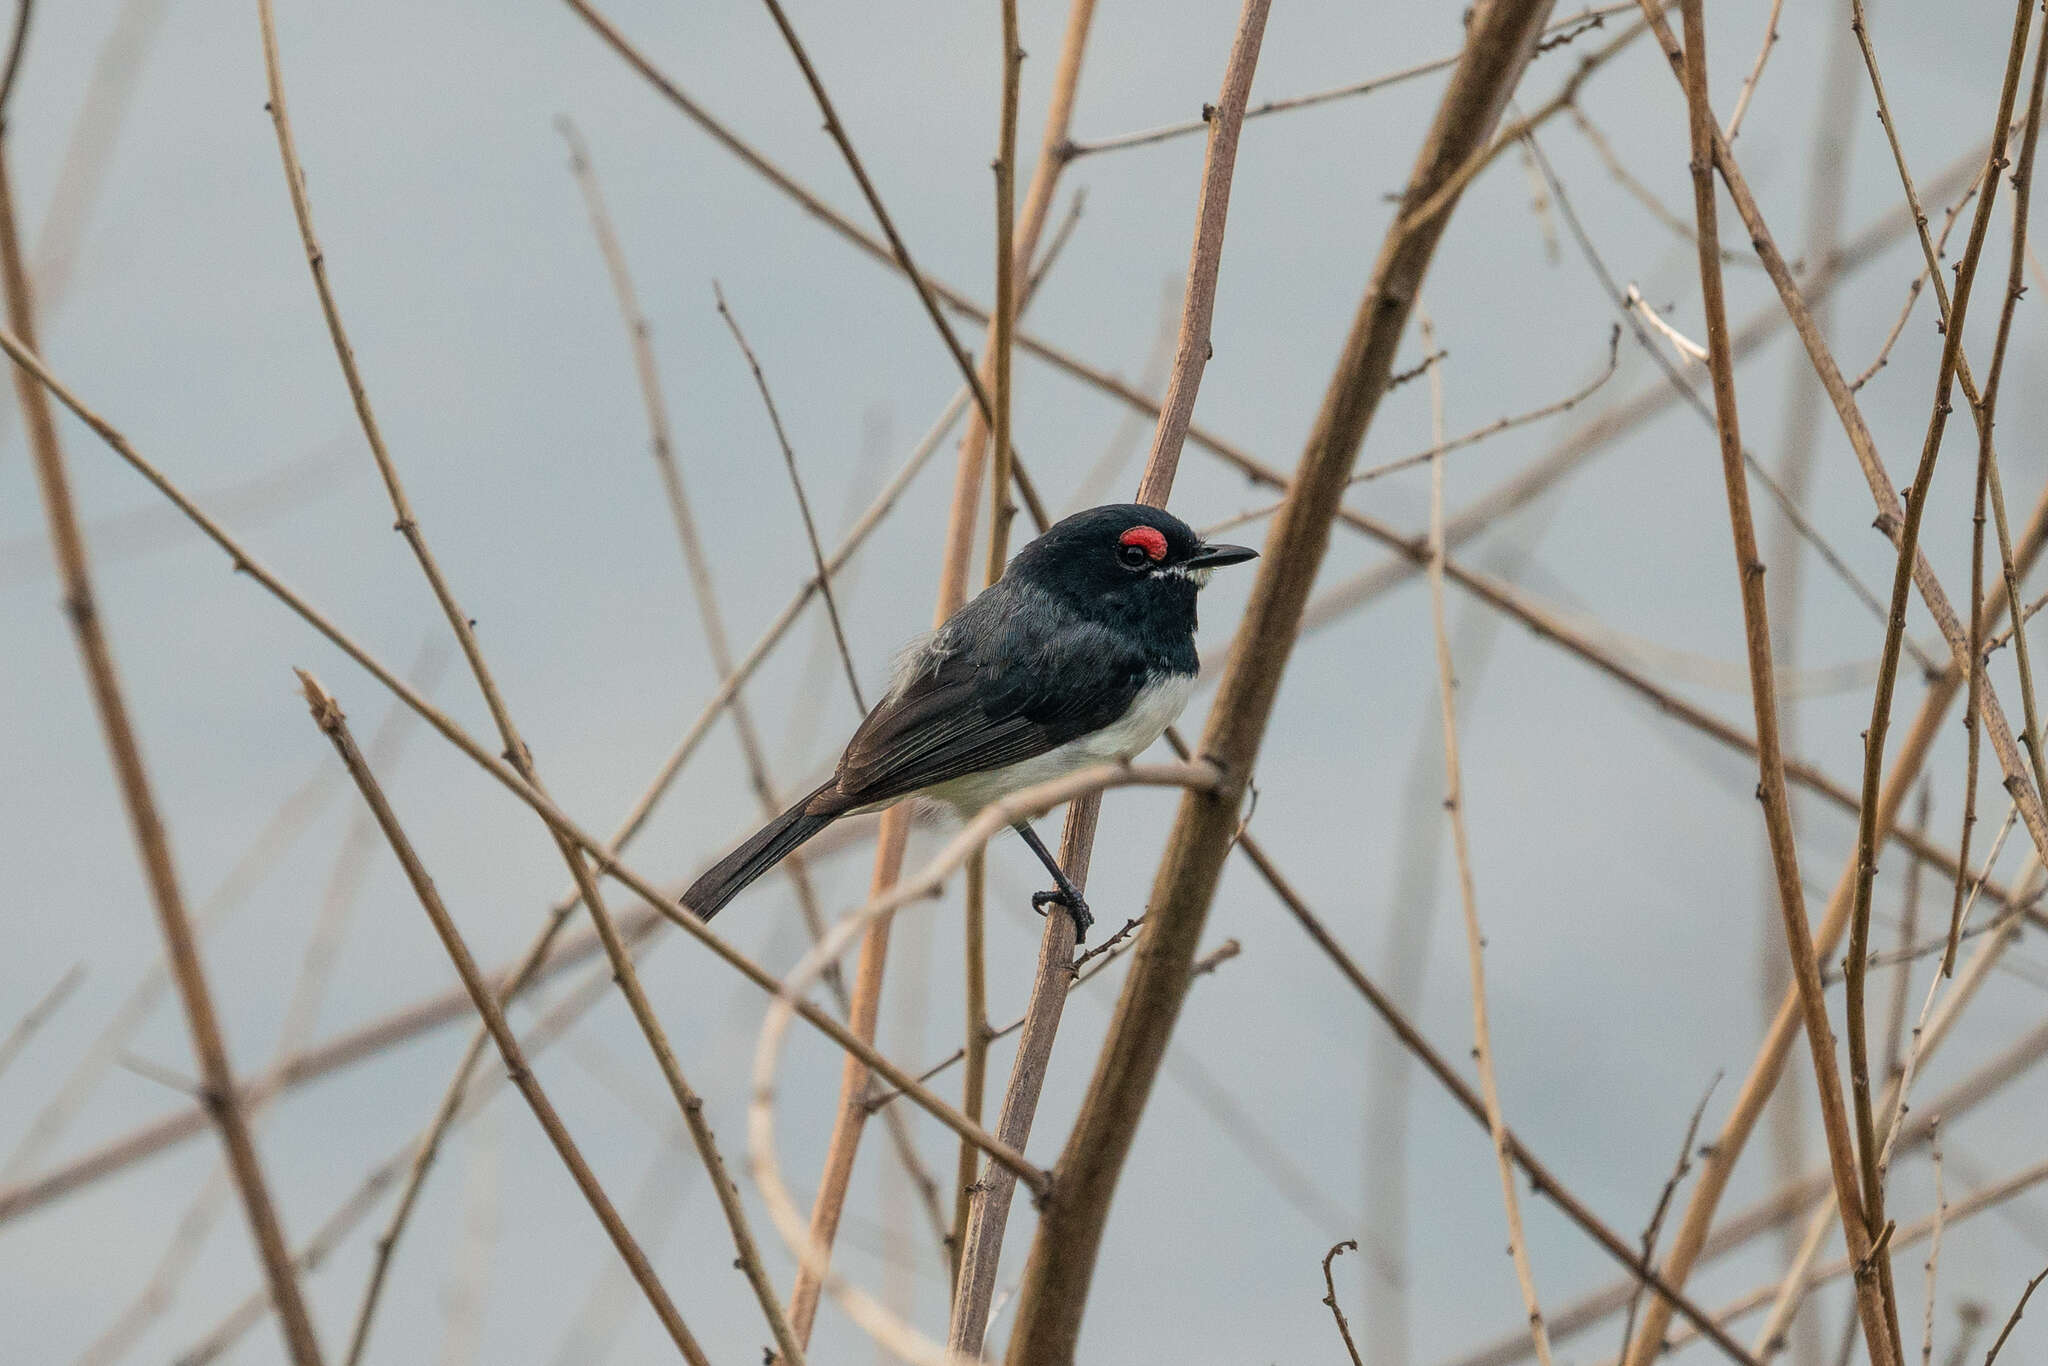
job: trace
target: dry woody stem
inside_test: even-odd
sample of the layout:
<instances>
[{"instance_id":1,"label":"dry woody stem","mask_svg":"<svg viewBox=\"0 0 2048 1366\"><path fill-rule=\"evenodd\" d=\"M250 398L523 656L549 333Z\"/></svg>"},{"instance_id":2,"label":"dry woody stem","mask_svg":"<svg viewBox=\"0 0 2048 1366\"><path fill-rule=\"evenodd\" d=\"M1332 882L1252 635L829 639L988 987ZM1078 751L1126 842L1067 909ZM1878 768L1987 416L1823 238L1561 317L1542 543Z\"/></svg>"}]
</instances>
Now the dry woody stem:
<instances>
[{"instance_id":1,"label":"dry woody stem","mask_svg":"<svg viewBox=\"0 0 2048 1366\"><path fill-rule=\"evenodd\" d=\"M1040 1221L1024 1276L1007 1359L1014 1366L1038 1366L1072 1359L1111 1199L1178 1013L1223 859L1239 832L1239 808L1351 466L1390 374L1407 317L1449 211L1406 230L1398 224L1385 241L1284 508L1267 543L1277 549L1263 561L1198 753L1220 767L1224 779L1214 793L1184 795L1147 907L1148 923L1081 1110L1056 1169L1060 1179ZM1404 196L1403 218L1486 142L1533 50L1551 8L1540 0L1496 0L1472 10L1466 43Z\"/></svg>"},{"instance_id":2,"label":"dry woody stem","mask_svg":"<svg viewBox=\"0 0 2048 1366\"><path fill-rule=\"evenodd\" d=\"M694 1366L709 1366L705 1356L638 1245L616 1211L532 1071L504 1013L347 726L343 711L311 675L300 669L299 677L315 723L333 744L390 845L501 1054L511 1081L519 1090L680 1353Z\"/></svg>"},{"instance_id":3,"label":"dry woody stem","mask_svg":"<svg viewBox=\"0 0 2048 1366\"><path fill-rule=\"evenodd\" d=\"M1764 578L1748 496L1722 282L1713 167L1714 118L1709 102L1702 0L1680 0L1684 27L1683 80L1690 124L1690 163L1699 241L1699 268L1707 324L1709 363L1742 606L1759 750L1759 788L1788 948L1812 1054L1822 1121L1836 1186L1836 1196L1851 1256L1866 1261L1877 1236L1864 1217L1869 1192L1859 1198L1850 1136L1823 989L1807 920L1778 733L1777 697ZM1874 1274L1858 1277L1857 1304L1873 1366L1900 1366L1895 1310L1887 1279ZM1888 637L1888 658L1895 671L1904 613L1895 596L1893 631ZM1860 994L1852 990L1851 1053L1860 1037ZM1866 782L1865 819L1875 812L1875 777ZM1910 534L1901 565L1911 559ZM1898 593L1906 591L1902 567Z\"/></svg>"},{"instance_id":4,"label":"dry woody stem","mask_svg":"<svg viewBox=\"0 0 2048 1366\"><path fill-rule=\"evenodd\" d=\"M64 595L64 608L86 672L86 679L138 851L198 1065L201 1103L221 1135L229 1172L245 1212L279 1317L287 1351L295 1366L319 1366L322 1357L238 1091L161 816L96 604L87 555L48 395L26 370L15 368L15 392L25 414L31 454ZM20 244L5 140L0 136L0 284L4 284L8 317L22 355L33 355L36 319Z\"/></svg>"}]
</instances>

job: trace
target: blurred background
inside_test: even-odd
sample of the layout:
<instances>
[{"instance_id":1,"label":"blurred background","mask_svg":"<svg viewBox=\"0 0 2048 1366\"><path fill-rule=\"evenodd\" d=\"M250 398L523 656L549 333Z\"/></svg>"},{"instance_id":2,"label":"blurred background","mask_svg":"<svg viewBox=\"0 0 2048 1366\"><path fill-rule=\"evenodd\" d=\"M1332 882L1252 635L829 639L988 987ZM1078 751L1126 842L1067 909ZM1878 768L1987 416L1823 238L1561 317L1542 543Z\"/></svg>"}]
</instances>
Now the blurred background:
<instances>
[{"instance_id":1,"label":"blurred background","mask_svg":"<svg viewBox=\"0 0 2048 1366\"><path fill-rule=\"evenodd\" d=\"M813 569L781 456L743 359L713 307L714 280L759 353L829 549L944 410L959 383L904 279L849 246L687 121L565 6L283 2L283 77L336 294L394 460L559 804L608 831L718 685L650 447L626 331L556 119L585 139L650 327L677 454L716 577L718 606L743 652ZM429 685L474 735L490 723L389 513L327 339L266 112L253 4L72 0L37 13L20 88L7 115L15 185L54 371L346 630ZM1786 978L1752 763L1453 587L1463 766L1502 1103L1510 1124L1608 1222L1633 1238L1648 1220L1702 1097L1709 1136L1731 1102ZM1426 1075L1413 1075L1386 1031L1269 893L1234 860L1218 890L1205 944L1243 950L1195 985L1119 1191L1085 1325L1085 1361L1341 1362L1318 1262L1338 1239L1362 1243L1332 1269L1363 1353L1375 1366L1429 1366L1514 1338L1523 1319L1487 1137ZM239 1072L273 1059L323 905L346 909L329 981L300 1032L318 1041L455 984L403 878L295 691L294 666L314 671L357 726L476 954L506 964L526 945L566 879L541 825L241 575L79 424L62 426L105 614ZM132 1002L162 945L60 608L18 411L0 413L0 867L8 890L0 1030L72 979L0 1078L0 1196L188 1103L185 1024L170 996ZM1611 329L1623 320L1570 221L1674 329L1702 341L1683 104L1649 39L1637 39L1536 134L1554 183L1530 157L1499 157L1464 196L1425 284L1452 434L1559 401L1608 368ZM1615 374L1570 410L1450 456L1454 512L1575 442L1583 458L1463 543L1462 561L1507 579L1652 680L1752 730L1741 620L1713 427L1676 394L1705 373L1623 329ZM1429 597L1420 576L1388 575L1384 592L1331 616L1296 651L1257 774L1251 830L1445 1054L1467 1063L1470 997L1443 796ZM1439 73L1246 124L1198 423L1291 470L1444 77ZM367 1359L384 1363L666 1360L670 1347L517 1097L503 1092L451 1136L397 1257ZM1832 242L1856 242L1824 321L1852 376L1877 357L1921 262L1841 4L1716 4L1707 16L1714 105L1727 118L1771 22L1779 35L1740 125L1736 148L1779 241L1810 276ZM201 1135L0 1222L0 1359L175 1361L262 1284L232 1202L202 1231L187 1213L216 1178L218 1144ZM790 8L844 121L921 266L973 298L991 298L999 77L995 6L797 3ZM754 1360L767 1338L657 1072L615 994L540 1059L539 1073L710 1352ZM1109 149L1073 161L1053 222L1086 194L1025 328L1151 393L1161 385L1193 225L1200 135ZM291 1091L260 1112L261 1153L295 1243L314 1233L431 1115L472 1026L464 1014ZM827 203L873 226L769 15L751 6L613 1L604 12L671 78ZM1883 623L1758 489L1789 748L1853 790ZM1937 225L1982 162L2012 21L2009 6L1872 4L1872 31L1911 166ZM1889 589L1891 545L1871 528L1873 505L1803 355L1783 327L1737 371L1746 441L1853 577ZM1192 118L1215 98L1238 7L1104 3L1093 23L1072 133L1081 144ZM1364 80L1457 52L1459 7L1290 0L1274 6L1252 104ZM1055 511L1129 497L1152 426L1113 399L1021 353L1016 368L1016 446ZM748 1073L765 999L688 942L661 943L642 973L730 1160L743 1167ZM953 439L924 468L839 581L849 645L871 698L895 649L930 623ZM1981 1350L2048 1255L2048 1197L2022 1192L1946 1230L1936 1291L1935 1358ZM933 1334L945 1322L945 1260L874 1128L864 1144L836 1265ZM747 685L778 782L795 789L834 757L858 717L816 604ZM958 1046L959 881L898 919L882 1044L921 1069ZM755 823L754 796L730 724L707 738L633 846L631 863L678 885ZM2043 1020L2048 961L2030 930L2011 948L1915 1089L1932 1098ZM1943 1128L1950 1202L2039 1163L2047 1086L2024 1075ZM1931 402L1940 338L1924 295L1860 400L1896 482L1908 482ZM1088 892L1105 932L1140 912L1173 807L1170 795L1112 793ZM1030 987L1040 873L1017 840L990 846L989 1018L1013 1018ZM2048 476L2037 299L2024 300L1999 413L2003 473L2017 523ZM781 1090L781 1156L800 1200L817 1173L837 1096L838 1053L813 1032L792 1036ZM1737 1173L1726 1212L1824 1160L1804 1045ZM1083 1092L1117 984L1078 988L1029 1152L1051 1163ZM1544 1201L1524 1198L1536 1283L1551 1313L1613 1280L1616 1266ZM1953 596L1966 601L1974 432L1951 424L1922 542ZM339 1352L387 1212L381 1204L306 1275L329 1352ZM772 971L808 942L785 879L764 879L718 923ZM1855 841L1854 815L1793 789L1810 914L1816 918ZM1191 444L1173 506L1197 526L1265 506L1272 495ZM1560 26L1518 96L1533 111L1635 17ZM1021 171L1030 170L1064 7L1026 6ZM1428 448L1429 385L1405 382L1381 404L1360 468ZM1783 1273L1776 1235L1702 1267L1691 1284L1716 1306ZM1963 813L1964 728L1948 724L1929 766L1932 838L1953 846ZM1349 502L1410 534L1425 528L1428 470L1363 484ZM1839 1280L1794 1325L1787 1359L1831 1364L1849 1300ZM1783 320L1725 208L1731 318ZM1988 358L2013 219L2002 196L1968 338ZM1203 599L1203 648L1226 649L1251 575L1221 576ZM828 915L864 894L864 846L813 861ZM1874 942L1896 944L1907 862L1887 852L1877 878ZM813 1361L871 1360L877 1349L828 1301ZM1932 1210L1924 1150L1901 1156L1892 1193L1901 1227ZM1324 586L1403 559L1339 528ZM1618 1318L1559 1341L1559 1360L1603 1362L1620 1347ZM1918 1343L1924 1245L1896 1259L1907 1337ZM904 1107L928 1165L950 1178L955 1142ZM2048 1314L2021 1323L2003 1359L2048 1360ZM250 1328L225 1360L280 1359L274 1326ZM741 1176L778 1285L794 1265ZM1031 1215L1020 1203L998 1301L1021 1271ZM1987 751L1980 852L2005 815ZM1922 937L1949 906L1932 873L1922 887ZM1895 715L1910 718L1925 680L1909 660ZM140 1021L113 1049L96 1042L125 1009ZM1943 658L1917 600L1907 634ZM1910 963L1909 1015L1936 970ZM2016 877L2027 841L2013 837L1998 876Z\"/></svg>"}]
</instances>

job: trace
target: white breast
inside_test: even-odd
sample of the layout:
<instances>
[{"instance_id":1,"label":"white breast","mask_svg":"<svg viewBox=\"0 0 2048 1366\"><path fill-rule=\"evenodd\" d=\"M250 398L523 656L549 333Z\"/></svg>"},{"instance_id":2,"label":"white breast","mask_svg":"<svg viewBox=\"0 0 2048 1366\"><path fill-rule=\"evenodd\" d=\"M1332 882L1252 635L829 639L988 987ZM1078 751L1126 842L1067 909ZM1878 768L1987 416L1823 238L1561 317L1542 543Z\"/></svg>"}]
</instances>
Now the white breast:
<instances>
[{"instance_id":1,"label":"white breast","mask_svg":"<svg viewBox=\"0 0 2048 1366\"><path fill-rule=\"evenodd\" d=\"M1133 760L1151 745L1180 714L1193 694L1196 678L1194 674L1169 674L1142 689L1122 718L1099 730L1079 737L1039 756L979 774L967 775L928 790L927 795L952 807L965 819L985 806L1019 790L1099 763Z\"/></svg>"}]
</instances>

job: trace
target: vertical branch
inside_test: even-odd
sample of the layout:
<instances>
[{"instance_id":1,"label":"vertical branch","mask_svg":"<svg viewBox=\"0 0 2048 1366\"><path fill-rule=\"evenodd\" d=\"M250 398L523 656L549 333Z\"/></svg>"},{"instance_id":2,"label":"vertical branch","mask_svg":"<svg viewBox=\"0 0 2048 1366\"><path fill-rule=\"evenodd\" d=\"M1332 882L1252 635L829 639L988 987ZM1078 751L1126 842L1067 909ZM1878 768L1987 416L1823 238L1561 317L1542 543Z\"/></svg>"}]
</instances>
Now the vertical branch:
<instances>
[{"instance_id":1,"label":"vertical branch","mask_svg":"<svg viewBox=\"0 0 2048 1366\"><path fill-rule=\"evenodd\" d=\"M1780 746L1768 611L1743 459L1721 269L1713 166L1715 124L1708 93L1702 0L1681 0L1684 41L1683 79L1690 126L1690 167L1698 229L1699 264L1717 428L1741 593L1759 756L1759 787L1789 951L1810 1047L1838 1205L1852 1259L1867 1264L1879 1230L1866 1222L1867 1189L1858 1197L1852 1148L1825 1000L1804 905ZM1856 1298L1873 1366L1899 1366L1896 1315L1886 1278L1859 1269ZM1910 588L1911 531L1900 561L1887 646L1894 673L1904 618L1902 595ZM1861 1037L1860 944L1852 939L1849 1025L1852 1059ZM1875 773L1866 780L1865 820L1875 815ZM1867 1117L1868 1087L1864 1073L1860 1115ZM1874 1164L1875 1144L1866 1131L1865 1157ZM1881 730L1874 732L1873 752L1881 752ZM1866 843L1866 876L1875 857ZM1925 489L1925 469L1915 488Z\"/></svg>"},{"instance_id":2,"label":"vertical branch","mask_svg":"<svg viewBox=\"0 0 2048 1366\"><path fill-rule=\"evenodd\" d=\"M896 265L910 278L962 367L976 401L956 468L934 614L935 624L942 623L965 601L992 406L986 390L993 382L994 341L979 373L967 364L867 179L776 0L766 0L827 116L827 123L888 236ZM1073 0L1055 72L1040 151L1012 247L1011 279L1029 264L1053 203L1095 0ZM837 1113L812 1213L811 1242L831 1250L867 1111L868 1071L851 1057L844 1065ZM863 934L848 1022L857 1037L871 1040L877 1018L891 919L884 915ZM900 872L910 815L902 806L883 813L871 883L871 897L893 885ZM815 1274L808 1263L799 1270L788 1311L799 1338L807 1342L828 1264L820 1264ZM568 1L591 19L583 0ZM1006 502L1007 489L1001 489L995 502Z\"/></svg>"},{"instance_id":3,"label":"vertical branch","mask_svg":"<svg viewBox=\"0 0 2048 1366\"><path fill-rule=\"evenodd\" d=\"M1475 1065L1480 1078L1487 1125L1501 1186L1510 1254L1523 1301L1533 1348L1541 1366L1551 1366L1548 1333L1533 1279L1498 1090L1487 1008L1484 960L1484 937L1480 926L1463 805L1461 762L1456 722L1455 690L1457 686L1445 610L1444 463L1444 418L1440 359L1427 362L1434 452L1430 461L1430 517L1428 535L1428 576L1445 781L1442 802L1450 828L1465 934L1471 994ZM1425 355L1439 358L1432 321L1419 302L1415 305L1421 346Z\"/></svg>"},{"instance_id":4,"label":"vertical branch","mask_svg":"<svg viewBox=\"0 0 2048 1366\"><path fill-rule=\"evenodd\" d=\"M1357 1250L1359 1245L1356 1239L1335 1243L1325 1255L1322 1262L1322 1269L1326 1287L1326 1295L1322 1301L1331 1311L1353 1366L1364 1366L1351 1332L1348 1322L1338 1302L1331 1270L1332 1261L1345 1250Z\"/></svg>"},{"instance_id":5,"label":"vertical branch","mask_svg":"<svg viewBox=\"0 0 2048 1366\"><path fill-rule=\"evenodd\" d=\"M1881 1361L1871 1311L1883 1312L1892 1362L1901 1359L1902 1350L1888 1257L1872 1269L1859 1265L1884 1229L1884 1191L1872 1103L1864 997L1872 887L1877 855L1876 804L1918 537L1950 408L1967 314L1997 191L1997 176L1988 178L1976 207L1968 244L1958 265L1937 376L1933 409L1906 504L1890 607L1866 745L1858 839L1859 865L1851 916L1846 989L1846 1025L1862 1178L1863 1232L1849 1231L1849 1250L1859 1263L1856 1291L1872 1360ZM2032 0L2022 0L2017 10L1993 127L1994 140L2001 136L2011 120L2033 7ZM1982 694L1979 624L1972 620L1971 652L1966 655L1971 694ZM1990 429L1979 414L1985 481L1988 485ZM2033 108L2039 110L2041 73L2037 70ZM2037 114L2029 123L2029 139L2039 131ZM2031 166L2031 146L2021 156Z\"/></svg>"},{"instance_id":6,"label":"vertical branch","mask_svg":"<svg viewBox=\"0 0 2048 1366\"><path fill-rule=\"evenodd\" d=\"M1136 499L1163 508L1169 495L1211 345L1210 330L1239 136L1271 0L1245 0L1226 64L1218 104L1213 106L1172 376ZM1020 1147L1031 1130L1071 977L1077 926L1067 914L1047 914L1026 1019L996 1130ZM1015 1180L992 1167L975 1190L966 1229L948 1334L948 1349L974 1358L982 1352ZM1072 885L1085 889L1100 810L1100 795L1086 795L1069 804L1058 859Z\"/></svg>"},{"instance_id":7,"label":"vertical branch","mask_svg":"<svg viewBox=\"0 0 2048 1366\"><path fill-rule=\"evenodd\" d=\"M1815 323L1805 295L1774 240L1732 151L1716 132L1714 161L1763 265L1850 442L1879 513L1878 526L1895 543L1902 539L1904 510L1840 367ZM1801 1006L1794 992L1780 1006L1693 1193L1666 1264L1666 1276L1681 1285L1704 1246L1712 1216L1762 1108L1776 1084L1799 1027ZM1875 825L1888 833L1926 758L1940 720L1961 687L1968 660L1968 626L1960 622L1924 554L1914 556L1912 575L1956 662L1933 682L1876 800ZM1988 679L1982 697L1982 718L2019 812L2037 846L2048 849L2048 815ZM1815 937L1818 950L1832 952L1850 918L1862 871L1860 848L1837 883ZM1646 1366L1657 1352L1670 1316L1663 1303L1652 1303L1625 1366ZM2048 500L2036 506L2033 523L2014 548L2015 564L2030 564L2039 553ZM1675 37L1659 15L1653 26L1675 77L1680 75L1683 60ZM1917 204L1909 203L1909 221L1918 225L1930 260L1934 259ZM2008 118L1992 138L1993 165L1999 165ZM1879 90L1879 113L1889 121ZM1859 16L1852 28L1865 37ZM1872 803L1860 803L1867 819Z\"/></svg>"},{"instance_id":8,"label":"vertical branch","mask_svg":"<svg viewBox=\"0 0 2048 1366\"><path fill-rule=\"evenodd\" d=\"M200 1074L200 1100L219 1131L230 1175L243 1205L278 1314L288 1353L295 1366L319 1366L321 1355L236 1084L164 828L96 604L88 561L48 392L18 366L14 371L17 399L23 410L48 532L64 591L64 608L76 642L163 937L170 974L177 987ZM9 325L31 351L37 346L34 305L23 259L5 142L5 101L22 61L30 7L20 3L0 89L0 277Z\"/></svg>"},{"instance_id":9,"label":"vertical branch","mask_svg":"<svg viewBox=\"0 0 2048 1366\"><path fill-rule=\"evenodd\" d=\"M1471 11L1465 46L1411 174L1399 216L1385 239L1291 487L1266 544L1276 549L1263 560L1198 752L1221 767L1222 782L1212 794L1184 795L1147 907L1147 924L1080 1112L1056 1169L1059 1178L1041 1219L1024 1277L1007 1359L1015 1366L1070 1360L1074 1353L1109 1205L1176 1020L1222 863L1238 832L1241 804L1356 453L1386 387L1407 317L1450 213L1414 214L1485 144L1530 57L1550 9L1548 0L1494 0Z\"/></svg>"},{"instance_id":10,"label":"vertical branch","mask_svg":"<svg viewBox=\"0 0 2048 1366\"><path fill-rule=\"evenodd\" d=\"M1820 99L1807 156L1804 261L1830 260L1838 249L1850 174L1853 122L1861 89L1854 46L1844 34L1828 36ZM1767 597L1773 628L1773 651L1775 664L1791 673L1801 664L1807 558L1798 525L1780 509L1764 533ZM1790 504L1804 507L1813 481L1824 400L1802 354L1786 356L1786 397L1777 480ZM1766 1029L1792 983L1775 906L1775 876L1765 855L1756 939L1759 1023ZM1803 1090L1786 1087L1775 1099L1770 1136L1775 1179L1780 1184L1798 1178L1807 1168L1807 1107ZM1794 1366L1818 1366L1821 1348L1817 1323L1810 1315L1794 1323ZM1780 715L1781 744L1789 754L1800 751L1799 711L1795 706ZM1776 42L1778 14L1774 6L1746 95ZM1832 294L1820 294L1813 303L1818 326L1831 329L1834 313ZM1788 1258L1797 1254L1794 1230L1788 1228L1781 1252ZM1739 127L1732 115L1727 130L1732 140Z\"/></svg>"},{"instance_id":11,"label":"vertical branch","mask_svg":"<svg viewBox=\"0 0 2048 1366\"><path fill-rule=\"evenodd\" d=\"M623 1223L531 1069L522 1048L493 993L357 745L335 700L305 671L298 672L314 722L331 741L388 841L501 1055L511 1081L518 1089L683 1357L694 1366L708 1366L708 1361L629 1230Z\"/></svg>"},{"instance_id":12,"label":"vertical branch","mask_svg":"<svg viewBox=\"0 0 2048 1366\"><path fill-rule=\"evenodd\" d=\"M963 990L964 1038L962 1054L962 1111L979 1122L983 1118L988 1048L993 1036L987 1017L986 988L986 850L976 850L963 867ZM953 1218L947 1243L950 1293L957 1294L961 1252L966 1243L980 1155L964 1142L957 1156Z\"/></svg>"},{"instance_id":13,"label":"vertical branch","mask_svg":"<svg viewBox=\"0 0 2048 1366\"><path fill-rule=\"evenodd\" d=\"M1017 107L1023 54L1018 37L1016 0L1001 0L1001 108L997 154L994 162L996 229L996 299L991 324L991 361L994 380L994 453L989 544L983 578L984 586L997 582L1004 570L1015 507L1008 494L1013 460L1013 336L1016 322L1015 177ZM965 868L963 969L964 1029L962 1088L962 1111L979 1122L983 1114L987 1053L991 1035L986 1006L986 852L978 849ZM954 1291L958 1289L959 1251L965 1245L979 1153L964 1141L958 1151L954 1218L950 1243Z\"/></svg>"}]
</instances>

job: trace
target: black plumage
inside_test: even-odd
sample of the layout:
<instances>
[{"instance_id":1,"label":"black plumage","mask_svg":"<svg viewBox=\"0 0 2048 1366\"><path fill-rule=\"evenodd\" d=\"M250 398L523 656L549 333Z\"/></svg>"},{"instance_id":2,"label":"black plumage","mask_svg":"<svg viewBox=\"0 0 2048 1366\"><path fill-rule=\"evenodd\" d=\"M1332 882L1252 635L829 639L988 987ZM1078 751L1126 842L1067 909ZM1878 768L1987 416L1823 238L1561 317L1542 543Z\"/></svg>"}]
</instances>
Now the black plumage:
<instances>
[{"instance_id":1,"label":"black plumage","mask_svg":"<svg viewBox=\"0 0 2048 1366\"><path fill-rule=\"evenodd\" d=\"M1252 557L1239 547L1207 547L1190 527L1160 509L1124 503L1095 508L1065 519L1019 551L1001 578L902 656L895 683L853 734L831 780L798 802L701 877L685 894L683 904L707 919L749 883L840 815L885 806L914 794L930 793L969 813L984 797L972 784L949 793L947 786L1048 755L1125 720L1148 687L1173 679L1191 680L1199 664L1194 642L1197 594L1211 567Z\"/></svg>"}]
</instances>

